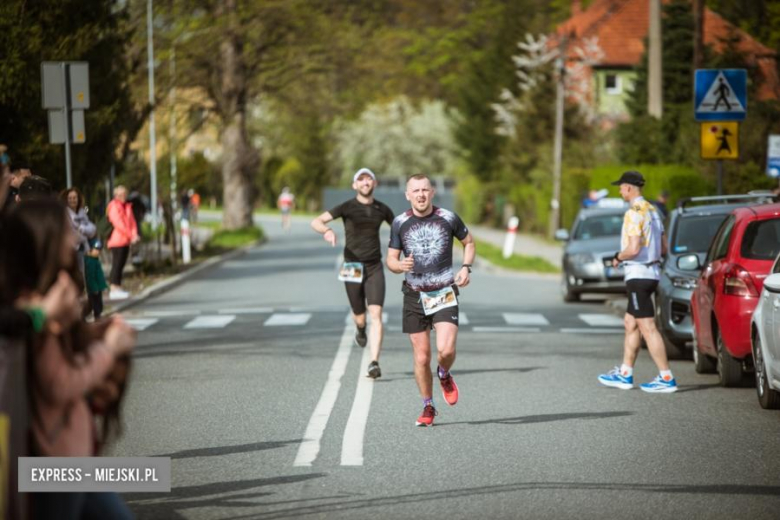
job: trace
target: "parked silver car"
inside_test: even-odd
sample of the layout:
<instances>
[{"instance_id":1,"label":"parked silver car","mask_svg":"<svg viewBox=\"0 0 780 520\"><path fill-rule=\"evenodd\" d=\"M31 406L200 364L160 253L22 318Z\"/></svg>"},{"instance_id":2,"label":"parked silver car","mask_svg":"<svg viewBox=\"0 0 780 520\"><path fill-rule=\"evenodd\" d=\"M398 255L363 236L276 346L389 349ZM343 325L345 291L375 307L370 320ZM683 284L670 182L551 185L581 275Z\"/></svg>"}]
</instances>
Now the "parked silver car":
<instances>
[{"instance_id":1,"label":"parked silver car","mask_svg":"<svg viewBox=\"0 0 780 520\"><path fill-rule=\"evenodd\" d=\"M758 304L752 316L751 331L752 350L755 369L755 380L759 403L763 408L772 409L780 408L780 254L775 261L769 275L764 281Z\"/></svg>"},{"instance_id":2,"label":"parked silver car","mask_svg":"<svg viewBox=\"0 0 780 520\"><path fill-rule=\"evenodd\" d=\"M622 267L612 268L612 259L620 247L621 233L624 216L627 206L620 201L612 207L589 208L580 210L572 226L571 233L563 229L557 231L556 239L567 242L564 251L562 264L563 270L561 285L561 290L564 301L569 302L579 301L581 295L587 293L625 293L624 273Z\"/></svg>"}]
</instances>

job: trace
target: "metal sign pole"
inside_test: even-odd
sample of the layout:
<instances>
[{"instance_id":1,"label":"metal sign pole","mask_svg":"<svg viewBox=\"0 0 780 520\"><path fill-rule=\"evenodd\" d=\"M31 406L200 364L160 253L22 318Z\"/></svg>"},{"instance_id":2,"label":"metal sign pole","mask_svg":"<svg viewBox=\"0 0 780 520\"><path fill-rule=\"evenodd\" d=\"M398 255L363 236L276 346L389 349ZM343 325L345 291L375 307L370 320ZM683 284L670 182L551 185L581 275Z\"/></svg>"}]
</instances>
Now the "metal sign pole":
<instances>
[{"instance_id":1,"label":"metal sign pole","mask_svg":"<svg viewBox=\"0 0 780 520\"><path fill-rule=\"evenodd\" d=\"M723 159L719 159L717 162L717 195L723 195Z\"/></svg>"},{"instance_id":2,"label":"metal sign pole","mask_svg":"<svg viewBox=\"0 0 780 520\"><path fill-rule=\"evenodd\" d=\"M65 86L65 95L64 97L65 107L64 111L65 115L65 140L64 144L65 148L66 172L66 189L72 187L71 154L70 146L71 140L70 132L71 128L70 117L70 90L68 74L68 65L63 62L61 66L62 70L63 83Z\"/></svg>"}]
</instances>

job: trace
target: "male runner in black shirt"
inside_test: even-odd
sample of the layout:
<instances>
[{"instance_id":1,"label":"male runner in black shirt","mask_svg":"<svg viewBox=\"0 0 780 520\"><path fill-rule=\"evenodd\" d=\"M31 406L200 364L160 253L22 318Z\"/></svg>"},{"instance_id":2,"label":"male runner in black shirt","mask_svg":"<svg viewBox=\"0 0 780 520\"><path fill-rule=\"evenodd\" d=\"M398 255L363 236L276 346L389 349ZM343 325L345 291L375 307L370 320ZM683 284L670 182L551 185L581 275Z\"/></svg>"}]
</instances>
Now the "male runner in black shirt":
<instances>
[{"instance_id":1,"label":"male runner in black shirt","mask_svg":"<svg viewBox=\"0 0 780 520\"><path fill-rule=\"evenodd\" d=\"M344 265L342 274L357 330L355 341L361 348L367 344L366 326L366 303L371 317L371 362L368 367L368 376L374 378L382 376L378 362L383 338L382 310L385 296L385 282L379 238L379 229L383 221L392 224L394 214L389 207L373 198L373 193L377 182L374 173L366 168L362 168L354 175L352 187L357 193L356 197L323 213L312 221L311 226L333 247L336 243L336 233L326 224L337 218L342 218L344 222L346 241L344 251Z\"/></svg>"},{"instance_id":2,"label":"male runner in black shirt","mask_svg":"<svg viewBox=\"0 0 780 520\"><path fill-rule=\"evenodd\" d=\"M437 413L432 400L432 388L430 330L435 327L438 356L438 374L445 402L452 407L458 402L459 392L450 371L455 360L458 325L458 288L467 286L470 281L471 265L475 256L475 243L467 228L458 215L451 211L433 206L432 201L435 192L428 177L416 174L407 181L406 196L413 208L394 218L386 264L393 273L406 273L402 289L404 294L402 332L408 333L413 347L415 377L424 405L423 412L416 422L417 426L431 426ZM465 246L463 264L457 272L452 271L452 257L453 236ZM399 258L403 250L404 260Z\"/></svg>"}]
</instances>

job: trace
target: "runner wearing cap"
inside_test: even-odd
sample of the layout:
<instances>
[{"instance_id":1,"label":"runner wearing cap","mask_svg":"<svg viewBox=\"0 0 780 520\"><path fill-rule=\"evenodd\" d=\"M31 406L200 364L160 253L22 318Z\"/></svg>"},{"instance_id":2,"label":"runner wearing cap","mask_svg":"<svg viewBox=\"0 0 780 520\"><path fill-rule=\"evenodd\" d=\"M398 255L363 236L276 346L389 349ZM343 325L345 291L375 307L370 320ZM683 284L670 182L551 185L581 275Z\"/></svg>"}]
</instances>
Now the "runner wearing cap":
<instances>
[{"instance_id":1,"label":"runner wearing cap","mask_svg":"<svg viewBox=\"0 0 780 520\"><path fill-rule=\"evenodd\" d=\"M336 246L336 234L327 224L338 217L343 219L345 231L344 263L340 271L339 279L344 281L354 320L357 328L355 342L361 347L365 347L368 340L366 332L366 307L371 316L371 361L368 367L367 376L374 378L382 377L379 362L383 337L382 311L385 295L385 282L379 238L379 229L383 221L392 225L394 214L388 206L374 199L373 193L377 183L374 173L366 168L361 168L353 177L352 188L357 192L355 197L323 213L312 221L311 226L332 246Z\"/></svg>"},{"instance_id":2,"label":"runner wearing cap","mask_svg":"<svg viewBox=\"0 0 780 520\"><path fill-rule=\"evenodd\" d=\"M430 331L435 328L438 365L437 372L445 402L452 407L458 401L459 391L450 372L455 360L459 313L457 300L458 288L467 286L470 281L471 264L475 256L475 243L463 221L454 212L431 205L435 191L426 175L416 175L407 180L406 197L413 208L394 218L387 258L387 267L395 273L406 275L401 289L404 293L402 331L408 334L413 348L415 377L423 402L423 411L416 422L416 426L431 426L437 413L432 398L431 350ZM464 245L463 264L456 272L452 267L453 236ZM399 258L403 250L404 260Z\"/></svg>"},{"instance_id":3,"label":"runner wearing cap","mask_svg":"<svg viewBox=\"0 0 780 520\"><path fill-rule=\"evenodd\" d=\"M599 382L606 386L627 390L633 388L633 369L640 347L640 333L647 344L648 350L660 373L653 381L639 385L642 391L654 393L671 393L677 391L677 385L669 366L662 338L654 323L654 307L652 297L659 282L661 258L666 254L666 239L660 214L652 204L644 199L641 191L646 181L638 171L628 171L623 173L620 179L611 184L620 187L621 197L630 204L624 218L621 241L621 250L613 257L613 267L624 264L628 306L624 319L625 331L623 365L597 377Z\"/></svg>"}]
</instances>

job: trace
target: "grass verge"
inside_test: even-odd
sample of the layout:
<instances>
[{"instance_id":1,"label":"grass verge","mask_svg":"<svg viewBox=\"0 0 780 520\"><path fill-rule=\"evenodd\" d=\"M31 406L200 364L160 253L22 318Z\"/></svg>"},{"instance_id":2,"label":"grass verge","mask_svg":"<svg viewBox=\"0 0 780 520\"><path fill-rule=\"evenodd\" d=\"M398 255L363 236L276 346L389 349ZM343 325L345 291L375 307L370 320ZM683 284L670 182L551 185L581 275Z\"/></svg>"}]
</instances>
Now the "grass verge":
<instances>
[{"instance_id":1,"label":"grass verge","mask_svg":"<svg viewBox=\"0 0 780 520\"><path fill-rule=\"evenodd\" d=\"M258 241L263 238L263 231L260 227L253 226L232 230L224 230L220 229L216 231L207 244L204 251L210 256L217 253L239 248Z\"/></svg>"},{"instance_id":2,"label":"grass verge","mask_svg":"<svg viewBox=\"0 0 780 520\"><path fill-rule=\"evenodd\" d=\"M559 273L560 269L541 257L520 255L515 254L506 260L503 256L502 249L492 244L479 240L475 240L476 243L477 255L485 259L491 263L499 267L520 271L525 271L545 273Z\"/></svg>"}]
</instances>

